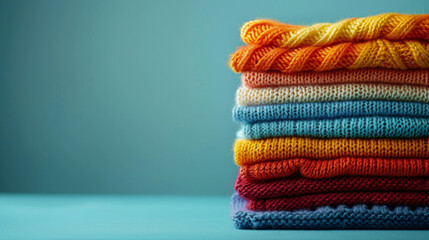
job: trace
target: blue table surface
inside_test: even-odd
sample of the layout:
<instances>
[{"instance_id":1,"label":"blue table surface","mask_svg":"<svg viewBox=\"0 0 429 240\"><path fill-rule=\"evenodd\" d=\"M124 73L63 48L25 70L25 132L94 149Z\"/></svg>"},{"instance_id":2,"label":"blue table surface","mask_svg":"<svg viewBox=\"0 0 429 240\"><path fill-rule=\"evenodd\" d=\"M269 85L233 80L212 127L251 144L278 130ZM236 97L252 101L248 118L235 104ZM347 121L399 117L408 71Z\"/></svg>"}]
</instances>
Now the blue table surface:
<instances>
[{"instance_id":1,"label":"blue table surface","mask_svg":"<svg viewBox=\"0 0 429 240\"><path fill-rule=\"evenodd\" d=\"M359 239L429 239L429 231L308 231L286 230L281 231L241 230L235 229L229 217L229 196L209 197L185 196L133 196L89 195L37 195L3 194L0 198L0 239L7 239L247 239Z\"/></svg>"}]
</instances>

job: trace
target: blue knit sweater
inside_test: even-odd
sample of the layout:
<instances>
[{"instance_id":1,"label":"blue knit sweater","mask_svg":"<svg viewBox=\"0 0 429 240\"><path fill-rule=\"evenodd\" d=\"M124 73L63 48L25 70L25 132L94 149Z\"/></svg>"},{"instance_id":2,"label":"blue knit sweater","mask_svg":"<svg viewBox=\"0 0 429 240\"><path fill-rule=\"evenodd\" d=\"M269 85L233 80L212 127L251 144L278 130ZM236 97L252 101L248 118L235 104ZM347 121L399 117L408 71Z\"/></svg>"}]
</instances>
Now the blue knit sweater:
<instances>
[{"instance_id":1,"label":"blue knit sweater","mask_svg":"<svg viewBox=\"0 0 429 240\"><path fill-rule=\"evenodd\" d=\"M261 122L250 124L243 124L242 128L238 133L238 138L255 139L259 139L277 137L295 136L325 138L414 138L429 137L429 118L392 117L354 117L350 118L331 119L319 120L295 120L285 121Z\"/></svg>"},{"instance_id":2,"label":"blue knit sweater","mask_svg":"<svg viewBox=\"0 0 429 240\"><path fill-rule=\"evenodd\" d=\"M413 210L404 206L395 207L393 210L386 206L377 206L369 207L365 205L357 205L349 207L345 206L331 207L321 207L315 210L279 211L256 212L247 210L245 206L247 202L235 193L233 194L231 204L232 218L236 228L243 229L429 229L429 207L420 207Z\"/></svg>"},{"instance_id":3,"label":"blue knit sweater","mask_svg":"<svg viewBox=\"0 0 429 240\"><path fill-rule=\"evenodd\" d=\"M251 123L265 121L296 120L301 119L322 119L346 117L381 116L398 116L421 117L429 117L429 104L425 103L409 102L383 101L340 101L338 102L325 102L303 103L288 103L277 105L265 105L255 106L235 107L233 110L233 119L238 122Z\"/></svg>"}]
</instances>

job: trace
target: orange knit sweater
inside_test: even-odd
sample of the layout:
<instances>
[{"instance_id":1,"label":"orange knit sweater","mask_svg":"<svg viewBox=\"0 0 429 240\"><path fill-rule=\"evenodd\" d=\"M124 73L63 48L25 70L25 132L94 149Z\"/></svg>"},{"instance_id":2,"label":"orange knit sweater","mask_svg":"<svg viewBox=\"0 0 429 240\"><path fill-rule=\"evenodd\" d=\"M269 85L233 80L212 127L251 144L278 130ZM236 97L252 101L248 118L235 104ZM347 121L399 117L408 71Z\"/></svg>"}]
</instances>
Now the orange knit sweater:
<instances>
[{"instance_id":1,"label":"orange knit sweater","mask_svg":"<svg viewBox=\"0 0 429 240\"><path fill-rule=\"evenodd\" d=\"M411 139L349 139L345 138L331 139L321 139L294 137L288 137L284 138L273 138L258 140L251 140L239 139L235 141L234 154L236 164L240 166L260 162L276 160L282 160L298 158L317 159L329 159L345 157L371 157L394 158L429 158L429 138Z\"/></svg>"},{"instance_id":2,"label":"orange knit sweater","mask_svg":"<svg viewBox=\"0 0 429 240\"><path fill-rule=\"evenodd\" d=\"M241 37L244 42L248 44L273 45L279 47L290 48L294 48L306 46L322 46L342 42L350 42L365 41L377 39L400 40L408 39L421 40L429 40L429 14L413 15L409 15L393 13L386 13L378 15L366 17L345 19L335 23L319 23L309 26L292 25L270 20L262 19L248 22L244 24L241 30Z\"/></svg>"},{"instance_id":3,"label":"orange knit sweater","mask_svg":"<svg viewBox=\"0 0 429 240\"><path fill-rule=\"evenodd\" d=\"M321 47L316 47L312 46L292 49L288 49L272 46L268 46L250 45L239 48L230 58L230 66L234 71L239 73L245 71L267 71L294 72L310 70L319 71L324 71L336 69L342 69L373 68L377 67L399 69L429 68L429 42L413 41L391 42L387 40L379 39L360 43L355 43L349 42Z\"/></svg>"}]
</instances>

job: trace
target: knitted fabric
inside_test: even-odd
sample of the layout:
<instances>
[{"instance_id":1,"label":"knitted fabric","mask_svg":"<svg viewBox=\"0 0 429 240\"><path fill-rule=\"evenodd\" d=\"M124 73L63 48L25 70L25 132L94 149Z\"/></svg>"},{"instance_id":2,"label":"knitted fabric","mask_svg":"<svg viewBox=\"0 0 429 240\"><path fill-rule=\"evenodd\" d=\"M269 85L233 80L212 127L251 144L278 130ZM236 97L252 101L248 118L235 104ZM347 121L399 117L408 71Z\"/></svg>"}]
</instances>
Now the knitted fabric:
<instances>
[{"instance_id":1,"label":"knitted fabric","mask_svg":"<svg viewBox=\"0 0 429 240\"><path fill-rule=\"evenodd\" d=\"M364 192L346 192L342 193L327 193L310 195L295 197L276 198L259 200L249 200L247 207L249 210L258 211L267 211L296 210L305 208L314 209L323 206L337 206L342 204L347 205L363 204L370 205L381 205L396 206L400 205L404 206L415 207L429 206L429 192Z\"/></svg>"},{"instance_id":2,"label":"knitted fabric","mask_svg":"<svg viewBox=\"0 0 429 240\"><path fill-rule=\"evenodd\" d=\"M326 206L311 210L281 211L270 211L260 212L250 211L246 209L247 201L237 195L239 194L234 193L231 200L231 214L235 227L241 229L429 229L429 207L419 207L413 210L408 207L397 206L393 210L386 206L377 206L368 207L365 205L356 205L349 207L342 205L334 208Z\"/></svg>"},{"instance_id":3,"label":"knitted fabric","mask_svg":"<svg viewBox=\"0 0 429 240\"><path fill-rule=\"evenodd\" d=\"M349 139L345 138L333 139L322 139L291 137L283 138L272 138L260 140L249 140L239 139L235 140L234 153L235 162L240 166L266 161L290 159L301 158L322 160L323 159L329 159L345 157L369 157L392 158L429 158L429 138L413 139Z\"/></svg>"},{"instance_id":4,"label":"knitted fabric","mask_svg":"<svg viewBox=\"0 0 429 240\"><path fill-rule=\"evenodd\" d=\"M381 100L404 101L429 103L429 87L421 87L405 85L370 84L344 84L340 85L318 85L296 86L269 88L259 88L255 89L243 87L239 87L236 94L236 105L243 106L274 104L280 104L290 102L325 102L334 101L357 100Z\"/></svg>"},{"instance_id":5,"label":"knitted fabric","mask_svg":"<svg viewBox=\"0 0 429 240\"><path fill-rule=\"evenodd\" d=\"M429 191L429 178L421 177L376 177L372 176L364 177L341 177L321 179L313 179L301 177L293 177L263 181L256 181L248 179L239 174L235 184L235 189L241 197L252 200L261 199L298 196L323 193L346 192L387 192L391 191L400 192L404 191L411 192L416 192Z\"/></svg>"},{"instance_id":6,"label":"knitted fabric","mask_svg":"<svg viewBox=\"0 0 429 240\"><path fill-rule=\"evenodd\" d=\"M245 43L250 44L272 45L280 47L293 48L312 45L313 46L321 46L341 42L349 42L364 41L382 38L392 40L414 39L429 40L429 14L419 15L406 15L390 13L362 18L352 18L343 20L336 23L321 23L310 26L303 26L284 24L276 21L268 20L257 20L248 22L244 24L241 30L241 38Z\"/></svg>"},{"instance_id":7,"label":"knitted fabric","mask_svg":"<svg viewBox=\"0 0 429 240\"><path fill-rule=\"evenodd\" d=\"M429 86L429 71L423 70L408 70L408 71L389 69L377 68L366 68L368 69L338 70L334 71L318 72L310 71L290 73L272 72L245 72L241 74L241 81L244 86L251 88L271 87L297 85L334 84L357 83L374 83L397 84L417 85L424 86Z\"/></svg>"},{"instance_id":8,"label":"knitted fabric","mask_svg":"<svg viewBox=\"0 0 429 240\"><path fill-rule=\"evenodd\" d=\"M321 120L293 120L285 121L263 122L248 124L244 124L237 135L239 138L254 139L259 139L275 137L292 136L308 137L327 138L414 138L429 137L429 118L392 117L356 117L352 118L329 119Z\"/></svg>"},{"instance_id":9,"label":"knitted fabric","mask_svg":"<svg viewBox=\"0 0 429 240\"><path fill-rule=\"evenodd\" d=\"M380 101L365 101L350 101L328 102L302 103L287 103L275 105L246 106L242 107L235 107L233 110L233 117L234 121L245 123L267 122L271 121L292 120L327 119L350 117L378 116L405 117L429 117L429 104L412 102Z\"/></svg>"},{"instance_id":10,"label":"knitted fabric","mask_svg":"<svg viewBox=\"0 0 429 240\"><path fill-rule=\"evenodd\" d=\"M272 46L247 45L240 48L230 57L230 65L233 70L238 73L246 71L267 71L294 72L310 70L319 71L325 71L337 69L342 69L373 68L377 67L397 69L402 69L429 68L429 42L410 41L396 42L392 42L385 40L375 40L359 43L341 43L324 47L316 47L312 46L292 49L288 49Z\"/></svg>"},{"instance_id":11,"label":"knitted fabric","mask_svg":"<svg viewBox=\"0 0 429 240\"><path fill-rule=\"evenodd\" d=\"M256 180L273 179L287 177L297 174L304 177L311 178L327 178L343 176L378 176L401 177L408 177L429 176L429 159L391 158L385 158L343 157L327 160L313 160L300 158L263 162L241 166L240 173L244 178L251 180Z\"/></svg>"}]
</instances>

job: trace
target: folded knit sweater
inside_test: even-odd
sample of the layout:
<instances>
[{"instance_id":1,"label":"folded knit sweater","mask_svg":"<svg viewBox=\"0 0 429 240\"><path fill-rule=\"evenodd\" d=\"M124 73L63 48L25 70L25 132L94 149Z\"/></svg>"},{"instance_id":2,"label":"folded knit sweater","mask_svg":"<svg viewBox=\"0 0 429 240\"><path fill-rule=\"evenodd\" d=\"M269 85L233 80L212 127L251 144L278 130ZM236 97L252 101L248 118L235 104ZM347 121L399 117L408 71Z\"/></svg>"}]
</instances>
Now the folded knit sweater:
<instances>
[{"instance_id":1,"label":"folded knit sweater","mask_svg":"<svg viewBox=\"0 0 429 240\"><path fill-rule=\"evenodd\" d=\"M348 139L346 138L322 139L295 137L287 137L283 138L273 138L258 140L251 140L239 139L235 141L234 152L234 159L238 166L268 161L294 159L300 158L320 160L347 157L353 157L362 158L367 157L390 158L429 158L429 138L411 139Z\"/></svg>"},{"instance_id":2,"label":"folded knit sweater","mask_svg":"<svg viewBox=\"0 0 429 240\"><path fill-rule=\"evenodd\" d=\"M429 118L429 104L425 103L389 101L372 101L365 100L361 101L348 101L326 102L298 103L287 103L272 105L249 106L235 107L233 110L233 119L238 122L245 123L268 122L272 121L291 120L329 119L339 118L356 117L384 116L387 117L424 117Z\"/></svg>"},{"instance_id":3,"label":"folded knit sweater","mask_svg":"<svg viewBox=\"0 0 429 240\"><path fill-rule=\"evenodd\" d=\"M254 139L259 139L276 137L295 136L306 137L329 138L420 138L429 136L429 118L392 117L356 117L352 118L331 119L321 120L297 120L285 121L263 122L248 124L244 124L237 135L239 138Z\"/></svg>"},{"instance_id":4,"label":"folded knit sweater","mask_svg":"<svg viewBox=\"0 0 429 240\"><path fill-rule=\"evenodd\" d=\"M256 200L273 198L302 196L326 193L364 192L429 192L429 178L425 177L402 177L352 176L330 178L318 179L314 179L302 177L290 177L263 181L249 180L239 173L235 185L235 189L241 197L251 200Z\"/></svg>"},{"instance_id":5,"label":"folded knit sweater","mask_svg":"<svg viewBox=\"0 0 429 240\"><path fill-rule=\"evenodd\" d=\"M379 205L369 207L365 205L344 206L332 207L326 206L320 207L315 210L275 211L251 211L246 208L247 202L236 193L234 193L231 200L231 213L233 221L236 227L242 229L429 229L429 207L419 207L413 210L408 207L402 206L398 206L391 209L387 206Z\"/></svg>"},{"instance_id":6,"label":"folded knit sweater","mask_svg":"<svg viewBox=\"0 0 429 240\"><path fill-rule=\"evenodd\" d=\"M243 72L241 75L241 81L244 86L250 88L277 87L280 86L307 85L345 84L348 83L365 83L388 84L401 84L423 86L429 86L429 71L420 69L407 71L381 68L367 68L365 69L350 69L330 71L320 72L310 71L290 73L284 73L272 71L266 72L256 72L252 71L248 72Z\"/></svg>"},{"instance_id":7,"label":"folded knit sweater","mask_svg":"<svg viewBox=\"0 0 429 240\"><path fill-rule=\"evenodd\" d=\"M326 71L338 69L376 68L376 67L407 70L405 69L429 68L429 43L425 41L408 40L400 41L390 41L383 39L379 39L356 43L349 42L319 47L312 46L290 49L267 45L251 45L243 46L230 56L230 65L233 71L240 73L246 71L278 71L287 73L313 70L314 71Z\"/></svg>"},{"instance_id":8,"label":"folded knit sweater","mask_svg":"<svg viewBox=\"0 0 429 240\"><path fill-rule=\"evenodd\" d=\"M354 157L343 157L327 160L313 160L301 158L262 162L240 166L240 173L242 177L251 180L261 180L281 178L297 175L309 178L328 178L342 176L380 176L403 177L429 176L429 158L420 159L400 158L384 158Z\"/></svg>"},{"instance_id":9,"label":"folded knit sweater","mask_svg":"<svg viewBox=\"0 0 429 240\"><path fill-rule=\"evenodd\" d=\"M365 204L371 206L376 205L399 206L408 206L413 208L420 207L429 207L429 192L342 192L338 193L325 193L308 195L293 197L288 197L265 199L248 200L247 209L257 211L274 211L306 209L313 209L324 206L352 205L361 204Z\"/></svg>"},{"instance_id":10,"label":"folded knit sweater","mask_svg":"<svg viewBox=\"0 0 429 240\"><path fill-rule=\"evenodd\" d=\"M349 18L333 23L319 23L309 26L293 25L265 19L260 19L248 22L244 24L241 30L241 37L244 42L248 44L269 45L286 48L294 48L306 46L322 46L342 42L356 42L377 39L402 40L406 39L425 40L429 40L429 14L413 15L390 13L379 14L379 15L357 18Z\"/></svg>"},{"instance_id":11,"label":"folded knit sweater","mask_svg":"<svg viewBox=\"0 0 429 240\"><path fill-rule=\"evenodd\" d=\"M405 85L373 84L342 84L338 85L309 85L293 86L270 88L254 88L238 87L236 94L236 104L239 106L266 105L279 104L291 102L292 103L319 102L347 101L354 100L380 100L397 101L418 102L429 103L429 87L424 87Z\"/></svg>"}]
</instances>

